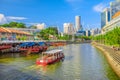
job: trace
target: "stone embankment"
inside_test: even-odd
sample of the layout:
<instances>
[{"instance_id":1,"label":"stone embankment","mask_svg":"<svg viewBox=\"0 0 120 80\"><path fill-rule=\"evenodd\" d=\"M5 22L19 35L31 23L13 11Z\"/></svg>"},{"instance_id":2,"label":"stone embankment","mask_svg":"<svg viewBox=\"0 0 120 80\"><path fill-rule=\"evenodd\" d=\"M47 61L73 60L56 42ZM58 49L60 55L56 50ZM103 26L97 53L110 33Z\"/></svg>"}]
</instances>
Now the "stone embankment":
<instances>
[{"instance_id":1,"label":"stone embankment","mask_svg":"<svg viewBox=\"0 0 120 80\"><path fill-rule=\"evenodd\" d=\"M93 45L102 51L103 51L103 52L107 59L109 63L118 76L120 77L120 51L113 48L113 47L102 45L104 44L92 43Z\"/></svg>"}]
</instances>

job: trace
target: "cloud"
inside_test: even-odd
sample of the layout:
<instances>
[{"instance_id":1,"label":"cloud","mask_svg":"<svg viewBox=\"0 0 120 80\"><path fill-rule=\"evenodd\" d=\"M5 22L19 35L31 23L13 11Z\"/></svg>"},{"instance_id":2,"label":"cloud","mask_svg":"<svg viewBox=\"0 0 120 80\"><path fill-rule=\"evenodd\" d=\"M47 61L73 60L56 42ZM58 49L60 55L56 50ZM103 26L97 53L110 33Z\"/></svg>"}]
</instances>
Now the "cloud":
<instances>
[{"instance_id":1,"label":"cloud","mask_svg":"<svg viewBox=\"0 0 120 80\"><path fill-rule=\"evenodd\" d=\"M13 20L24 20L28 18L23 17L19 17L9 16L5 18L8 18L6 19Z\"/></svg>"},{"instance_id":2,"label":"cloud","mask_svg":"<svg viewBox=\"0 0 120 80\"><path fill-rule=\"evenodd\" d=\"M4 15L5 14L0 14L0 24L3 24L7 22L7 20Z\"/></svg>"},{"instance_id":3,"label":"cloud","mask_svg":"<svg viewBox=\"0 0 120 80\"><path fill-rule=\"evenodd\" d=\"M28 18L23 17L19 17L9 16L5 16L4 14L0 14L0 24L3 24L8 22L11 21L24 20Z\"/></svg>"},{"instance_id":4,"label":"cloud","mask_svg":"<svg viewBox=\"0 0 120 80\"><path fill-rule=\"evenodd\" d=\"M100 3L96 5L93 7L93 10L97 12L102 12L104 9L105 8L109 5L104 3Z\"/></svg>"}]
</instances>

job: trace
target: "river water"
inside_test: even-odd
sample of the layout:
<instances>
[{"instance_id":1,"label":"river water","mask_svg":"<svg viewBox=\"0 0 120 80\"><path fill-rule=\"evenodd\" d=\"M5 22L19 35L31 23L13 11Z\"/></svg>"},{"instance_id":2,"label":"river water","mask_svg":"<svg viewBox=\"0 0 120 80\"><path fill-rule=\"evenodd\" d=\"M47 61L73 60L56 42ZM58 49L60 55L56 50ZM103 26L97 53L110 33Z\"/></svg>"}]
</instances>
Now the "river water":
<instances>
[{"instance_id":1,"label":"river water","mask_svg":"<svg viewBox=\"0 0 120 80\"><path fill-rule=\"evenodd\" d=\"M101 51L97 49L90 44L71 44L60 48L64 49L63 50L65 55L65 58L63 62L59 62L52 65L46 66L39 66L35 64L36 59L42 55L40 54L32 54L27 56L23 56L23 55L17 53L17 54L14 53L1 55L0 58L0 80L120 80L120 79L114 72L109 65Z\"/></svg>"}]
</instances>

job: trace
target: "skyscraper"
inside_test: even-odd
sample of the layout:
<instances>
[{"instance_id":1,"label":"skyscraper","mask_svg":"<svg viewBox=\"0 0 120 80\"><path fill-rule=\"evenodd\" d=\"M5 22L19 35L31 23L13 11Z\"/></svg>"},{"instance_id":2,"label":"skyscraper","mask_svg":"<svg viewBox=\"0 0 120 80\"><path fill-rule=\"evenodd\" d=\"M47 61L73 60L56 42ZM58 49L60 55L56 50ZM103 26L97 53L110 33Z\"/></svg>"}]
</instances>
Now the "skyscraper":
<instances>
[{"instance_id":1,"label":"skyscraper","mask_svg":"<svg viewBox=\"0 0 120 80\"><path fill-rule=\"evenodd\" d=\"M115 14L116 13L119 11L120 11L120 0L116 0L116 1L110 3L110 10L111 14L110 12L111 16L111 20L112 18Z\"/></svg>"},{"instance_id":2,"label":"skyscraper","mask_svg":"<svg viewBox=\"0 0 120 80\"><path fill-rule=\"evenodd\" d=\"M81 30L81 20L80 16L75 16L75 20L76 30L77 31Z\"/></svg>"},{"instance_id":3,"label":"skyscraper","mask_svg":"<svg viewBox=\"0 0 120 80\"><path fill-rule=\"evenodd\" d=\"M101 13L101 24L102 30L101 31L103 34L114 29L115 28L120 26L120 0L116 0L110 3L110 8L107 8L110 10L106 10ZM108 23L108 21L109 21L109 22Z\"/></svg>"},{"instance_id":4,"label":"skyscraper","mask_svg":"<svg viewBox=\"0 0 120 80\"><path fill-rule=\"evenodd\" d=\"M91 34L90 30L86 30L86 36L90 36Z\"/></svg>"},{"instance_id":5,"label":"skyscraper","mask_svg":"<svg viewBox=\"0 0 120 80\"><path fill-rule=\"evenodd\" d=\"M63 24L64 28L64 33L67 34L73 34L74 32L73 24L71 23L65 23Z\"/></svg>"},{"instance_id":6,"label":"skyscraper","mask_svg":"<svg viewBox=\"0 0 120 80\"><path fill-rule=\"evenodd\" d=\"M109 8L105 8L103 12L101 14L101 28L102 28L109 22L111 18L110 13L110 9Z\"/></svg>"}]
</instances>

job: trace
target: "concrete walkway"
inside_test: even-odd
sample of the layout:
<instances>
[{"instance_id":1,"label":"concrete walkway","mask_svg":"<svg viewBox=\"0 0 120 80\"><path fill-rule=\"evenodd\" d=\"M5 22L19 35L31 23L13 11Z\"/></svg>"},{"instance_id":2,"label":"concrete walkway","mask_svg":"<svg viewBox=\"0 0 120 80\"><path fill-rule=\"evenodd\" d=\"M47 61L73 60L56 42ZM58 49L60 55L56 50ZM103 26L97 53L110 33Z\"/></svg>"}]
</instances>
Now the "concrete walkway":
<instances>
[{"instance_id":1,"label":"concrete walkway","mask_svg":"<svg viewBox=\"0 0 120 80\"><path fill-rule=\"evenodd\" d=\"M102 51L103 51L103 52L107 59L109 63L118 76L120 77L120 50L116 50L109 46L104 45L102 44L96 43L92 43L93 45Z\"/></svg>"},{"instance_id":2,"label":"concrete walkway","mask_svg":"<svg viewBox=\"0 0 120 80\"><path fill-rule=\"evenodd\" d=\"M105 49L114 60L117 61L117 62L120 66L120 50L114 50L112 47L103 45L104 44L97 44L97 46L99 46Z\"/></svg>"}]
</instances>

